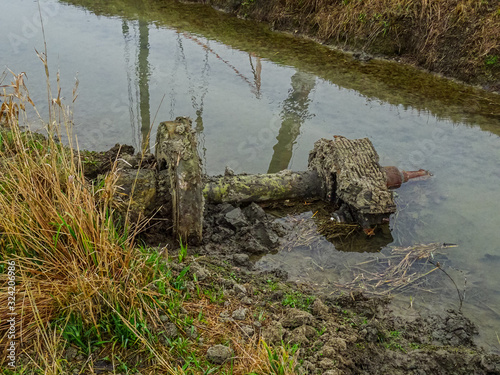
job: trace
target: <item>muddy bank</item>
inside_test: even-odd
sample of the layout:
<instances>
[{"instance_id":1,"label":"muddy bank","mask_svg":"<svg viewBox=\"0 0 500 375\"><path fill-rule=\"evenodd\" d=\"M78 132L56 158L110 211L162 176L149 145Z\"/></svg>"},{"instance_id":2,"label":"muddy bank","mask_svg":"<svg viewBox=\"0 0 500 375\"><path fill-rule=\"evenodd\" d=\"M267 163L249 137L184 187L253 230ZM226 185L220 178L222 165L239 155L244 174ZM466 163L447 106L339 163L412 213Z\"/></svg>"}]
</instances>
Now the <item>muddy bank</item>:
<instances>
[{"instance_id":1,"label":"muddy bank","mask_svg":"<svg viewBox=\"0 0 500 375\"><path fill-rule=\"evenodd\" d=\"M474 342L477 330L473 323L459 311L449 310L445 313L426 316L416 315L412 308L407 317L393 312L389 308L389 298L370 297L356 291L347 292L335 289L324 295L307 285L288 282L287 273L281 270L261 271L255 268L254 263L261 255L283 250L284 240L296 229L279 221L261 206L255 203L239 205L225 203L205 205L203 239L200 246L188 248L188 259L191 280L187 282L187 289L193 292L199 288L206 295L217 293L222 296L213 318L229 330L234 329L241 334L241 345L262 338L270 345L292 347L296 345L300 365L296 372L302 374L423 374L427 373L446 374L492 374L500 371L500 357L478 348ZM170 234L171 222L157 213L142 234L142 240L152 246L168 250L171 259L177 259L180 250L176 240ZM105 165L98 168L98 173L104 173L112 158L118 158L122 168L128 166L133 176L141 160L130 147L116 146L108 152L87 154L87 158L94 157L95 162L86 163L94 168L103 161ZM174 278L186 269L186 260L183 265L170 264ZM153 157L148 155L145 167L153 172L155 164ZM210 334L199 327L200 338ZM95 176L95 170L88 169L89 176ZM171 211L167 206L163 212Z\"/></svg>"},{"instance_id":2,"label":"muddy bank","mask_svg":"<svg viewBox=\"0 0 500 375\"><path fill-rule=\"evenodd\" d=\"M263 339L272 347L297 348L298 365L294 373L301 374L492 374L500 372L500 356L486 353L473 343L477 330L468 318L458 311L450 310L443 314L413 318L397 316L388 308L388 298L369 298L358 292L344 294L338 291L325 295L320 295L307 286L287 282L287 274L279 270L260 272L254 268L251 255L261 250L265 241L261 238L252 243L246 242L264 229L270 232L277 230L258 208L253 205L241 208L213 207L207 212L207 235L202 246L189 249L189 254L194 255L190 264L193 280L190 287L194 292L197 280L202 280L203 285L210 285L224 296L215 318L227 329L233 328L242 332L242 343ZM232 210L239 210L240 220L229 223L226 219ZM261 216L258 229L250 220ZM178 267L176 272L181 272L182 267Z\"/></svg>"},{"instance_id":3,"label":"muddy bank","mask_svg":"<svg viewBox=\"0 0 500 375\"><path fill-rule=\"evenodd\" d=\"M195 2L207 3L218 9L231 13L240 17L266 22L274 29L313 38L321 43L346 50L353 50L360 60L368 60L373 56L386 57L417 66L471 84L480 84L487 90L500 91L500 38L498 32L500 25L498 2L490 1L477 2L463 1L421 2L416 1L403 4L397 1L388 1L373 0L366 2L322 0L318 1L273 0L269 1L259 0L246 1L232 0L200 0Z\"/></svg>"}]
</instances>

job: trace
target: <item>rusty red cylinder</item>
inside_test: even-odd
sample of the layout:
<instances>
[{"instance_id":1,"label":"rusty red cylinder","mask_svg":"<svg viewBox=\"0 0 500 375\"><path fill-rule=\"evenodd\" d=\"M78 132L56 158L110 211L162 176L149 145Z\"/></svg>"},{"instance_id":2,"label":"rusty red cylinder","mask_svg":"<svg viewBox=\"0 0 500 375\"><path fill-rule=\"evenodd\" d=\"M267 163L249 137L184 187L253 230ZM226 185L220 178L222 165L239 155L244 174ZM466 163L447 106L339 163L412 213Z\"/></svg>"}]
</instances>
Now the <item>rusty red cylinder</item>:
<instances>
[{"instance_id":1,"label":"rusty red cylinder","mask_svg":"<svg viewBox=\"0 0 500 375\"><path fill-rule=\"evenodd\" d=\"M430 176L430 173L428 171L421 169L417 171L408 171L400 170L394 166L387 166L383 168L387 177L387 188L399 188L402 184L402 183L406 182L410 179L426 176Z\"/></svg>"}]
</instances>

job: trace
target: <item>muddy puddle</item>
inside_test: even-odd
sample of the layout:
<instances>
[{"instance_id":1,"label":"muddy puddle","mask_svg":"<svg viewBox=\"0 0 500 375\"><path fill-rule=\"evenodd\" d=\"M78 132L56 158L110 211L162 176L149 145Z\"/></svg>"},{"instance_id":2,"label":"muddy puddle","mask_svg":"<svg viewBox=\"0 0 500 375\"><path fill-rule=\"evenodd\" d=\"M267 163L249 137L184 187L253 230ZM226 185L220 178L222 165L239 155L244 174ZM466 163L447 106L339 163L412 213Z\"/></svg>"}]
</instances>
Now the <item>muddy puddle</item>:
<instances>
[{"instance_id":1,"label":"muddy puddle","mask_svg":"<svg viewBox=\"0 0 500 375\"><path fill-rule=\"evenodd\" d=\"M295 235L255 263L262 269L278 268L287 271L291 279L313 285L327 294L337 285L356 277L352 269L358 264L373 259L377 252L388 257L393 248L433 243L453 243L459 246L447 249L440 265L450 274L464 298L462 311L479 326L481 344L492 350L499 351L500 319L500 236L498 229L500 222L500 97L394 63L377 60L363 62L314 43L271 32L266 26L231 18L200 5L184 5L171 1L39 1L43 13L52 76L60 70L63 97L70 98L76 76L79 81L79 95L74 108L74 129L81 148L104 151L116 143L131 144L137 148L153 146L146 138L149 132L153 140L158 122L190 115L196 128L207 175L221 174L227 164L236 172L259 173L306 169L308 153L317 139L339 134L349 138L369 137L379 153L382 165L394 165L407 170L426 168L435 175L429 180L408 183L396 191L398 210L387 227L378 229L377 235L369 238L355 234L332 242L320 231L314 217L316 210L306 209L277 220ZM2 67L26 72L31 94L44 114L45 82L43 69L33 49L43 50L37 4L29 0L1 1L0 21L7 33L0 41ZM404 313L426 311L458 307L457 289L443 272L435 271L426 283L406 293L398 293L394 305Z\"/></svg>"}]
</instances>

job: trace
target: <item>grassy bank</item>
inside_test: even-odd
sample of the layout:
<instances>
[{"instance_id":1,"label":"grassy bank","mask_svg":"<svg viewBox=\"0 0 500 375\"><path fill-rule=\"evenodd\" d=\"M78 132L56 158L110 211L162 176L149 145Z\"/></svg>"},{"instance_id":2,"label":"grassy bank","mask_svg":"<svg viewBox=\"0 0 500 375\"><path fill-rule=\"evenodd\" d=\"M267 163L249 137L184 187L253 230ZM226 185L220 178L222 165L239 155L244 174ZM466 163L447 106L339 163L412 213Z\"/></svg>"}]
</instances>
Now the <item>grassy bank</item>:
<instances>
[{"instance_id":1,"label":"grassy bank","mask_svg":"<svg viewBox=\"0 0 500 375\"><path fill-rule=\"evenodd\" d=\"M269 349L257 334L251 341L242 334L237 324L222 326L217 318L224 307L221 285L200 283L188 262L187 249L182 246L171 255L168 248L149 249L136 241L136 230L142 223L130 223L127 217L116 217L113 197L118 191L116 166L106 176L94 181L85 180L77 146L71 132L71 108L65 105L57 88L58 96L52 96L47 69L49 121L43 121L48 137L21 129L22 124L29 128L26 111L38 112L26 86L24 73L3 75L0 80L3 90L0 123L0 339L0 369L6 374L126 373L199 374L270 374L274 365L286 375L295 362L284 349ZM232 348L234 356L223 363L216 363L206 357L207 350L216 343ZM65 146L58 142L62 138L68 139ZM46 65L45 55L40 56Z\"/></svg>"},{"instance_id":2,"label":"grassy bank","mask_svg":"<svg viewBox=\"0 0 500 375\"><path fill-rule=\"evenodd\" d=\"M483 85L490 90L500 90L500 6L498 1L445 0L441 1L407 0L248 0L241 1L229 0L201 0L203 2L247 18L251 18L272 24L275 29L289 31L310 36L324 43L347 49L360 50L373 54L396 58L429 70L470 83Z\"/></svg>"}]
</instances>

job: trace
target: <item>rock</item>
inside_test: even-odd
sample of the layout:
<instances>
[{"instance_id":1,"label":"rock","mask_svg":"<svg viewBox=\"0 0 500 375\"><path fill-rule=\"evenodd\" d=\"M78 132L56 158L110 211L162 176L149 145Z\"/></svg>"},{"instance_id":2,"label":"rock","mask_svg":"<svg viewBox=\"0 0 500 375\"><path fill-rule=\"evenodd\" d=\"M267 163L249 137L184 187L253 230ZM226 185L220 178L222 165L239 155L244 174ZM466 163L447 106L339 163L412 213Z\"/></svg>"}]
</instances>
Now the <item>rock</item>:
<instances>
[{"instance_id":1,"label":"rock","mask_svg":"<svg viewBox=\"0 0 500 375\"><path fill-rule=\"evenodd\" d=\"M243 325L242 324L241 329L243 332L247 337L251 337L253 336L255 331L254 330L251 326L247 325Z\"/></svg>"},{"instance_id":2,"label":"rock","mask_svg":"<svg viewBox=\"0 0 500 375\"><path fill-rule=\"evenodd\" d=\"M234 284L233 286L233 290L236 295L238 296L245 295L247 294L247 290L246 287L240 284Z\"/></svg>"},{"instance_id":3,"label":"rock","mask_svg":"<svg viewBox=\"0 0 500 375\"><path fill-rule=\"evenodd\" d=\"M304 325L314 325L315 319L310 313L294 308L290 308L292 309L288 309L284 317L281 321L282 326L286 328L295 328Z\"/></svg>"},{"instance_id":4,"label":"rock","mask_svg":"<svg viewBox=\"0 0 500 375\"><path fill-rule=\"evenodd\" d=\"M176 338L178 335L178 331L177 326L173 323L167 323L165 324L164 325L164 329L163 334L166 338L171 339Z\"/></svg>"},{"instance_id":5,"label":"rock","mask_svg":"<svg viewBox=\"0 0 500 375\"><path fill-rule=\"evenodd\" d=\"M311 307L312 313L316 316L324 318L328 315L329 309L319 298L316 298Z\"/></svg>"},{"instance_id":6,"label":"rock","mask_svg":"<svg viewBox=\"0 0 500 375\"><path fill-rule=\"evenodd\" d=\"M245 320L246 316L247 310L246 308L241 308L236 310L235 310L232 315L232 318L236 320Z\"/></svg>"},{"instance_id":7,"label":"rock","mask_svg":"<svg viewBox=\"0 0 500 375\"><path fill-rule=\"evenodd\" d=\"M237 207L230 211L225 214L225 219L227 223L231 225L235 228L241 228L249 225L249 224L245 216L242 211L239 207Z\"/></svg>"},{"instance_id":8,"label":"rock","mask_svg":"<svg viewBox=\"0 0 500 375\"><path fill-rule=\"evenodd\" d=\"M255 254L256 255L269 253L270 248L265 246L261 243L252 235L245 239L243 240L245 241L242 245L243 250L251 254Z\"/></svg>"},{"instance_id":9,"label":"rock","mask_svg":"<svg viewBox=\"0 0 500 375\"><path fill-rule=\"evenodd\" d=\"M68 361L69 362L73 361L74 359L78 354L78 350L72 346L70 346L65 352L65 357Z\"/></svg>"},{"instance_id":10,"label":"rock","mask_svg":"<svg viewBox=\"0 0 500 375\"><path fill-rule=\"evenodd\" d=\"M224 215L231 211L235 209L235 207L228 203L223 203L217 206L220 213L220 214Z\"/></svg>"},{"instance_id":11,"label":"rock","mask_svg":"<svg viewBox=\"0 0 500 375\"><path fill-rule=\"evenodd\" d=\"M368 54L364 51L359 52L353 53L353 58L361 62L367 62L371 60L372 60L372 56Z\"/></svg>"},{"instance_id":12,"label":"rock","mask_svg":"<svg viewBox=\"0 0 500 375\"><path fill-rule=\"evenodd\" d=\"M500 373L500 359L498 356L490 354L486 354L481 357L481 361L480 363L483 368L489 373L493 374L496 373Z\"/></svg>"},{"instance_id":13,"label":"rock","mask_svg":"<svg viewBox=\"0 0 500 375\"><path fill-rule=\"evenodd\" d=\"M235 320L231 317L230 317L228 312L226 311L224 311L220 313L221 322L225 323L226 322L231 322Z\"/></svg>"},{"instance_id":14,"label":"rock","mask_svg":"<svg viewBox=\"0 0 500 375\"><path fill-rule=\"evenodd\" d=\"M275 246L279 242L279 238L273 230L269 228L262 222L257 222L253 227L253 235L256 240L264 247L269 249Z\"/></svg>"},{"instance_id":15,"label":"rock","mask_svg":"<svg viewBox=\"0 0 500 375\"><path fill-rule=\"evenodd\" d=\"M191 338L194 339L196 339L198 336L198 332L196 327L194 326L192 326L186 330L186 335Z\"/></svg>"},{"instance_id":16,"label":"rock","mask_svg":"<svg viewBox=\"0 0 500 375\"><path fill-rule=\"evenodd\" d=\"M241 302L246 305L252 305L253 303L252 299L246 296L241 299Z\"/></svg>"},{"instance_id":17,"label":"rock","mask_svg":"<svg viewBox=\"0 0 500 375\"><path fill-rule=\"evenodd\" d=\"M233 257L233 261L236 265L241 266L248 266L250 262L249 257L247 254L241 253L239 254L234 254Z\"/></svg>"},{"instance_id":18,"label":"rock","mask_svg":"<svg viewBox=\"0 0 500 375\"><path fill-rule=\"evenodd\" d=\"M233 354L233 350L230 348L221 344L210 347L207 351L207 359L212 363L218 364L222 364L226 361L232 358Z\"/></svg>"},{"instance_id":19,"label":"rock","mask_svg":"<svg viewBox=\"0 0 500 375\"><path fill-rule=\"evenodd\" d=\"M285 330L280 322L273 321L266 327L262 330L262 334L264 341L268 344L281 344L282 338L283 340L283 335Z\"/></svg>"},{"instance_id":20,"label":"rock","mask_svg":"<svg viewBox=\"0 0 500 375\"><path fill-rule=\"evenodd\" d=\"M167 315L163 314L161 315L160 316L160 321L164 323L168 321L169 321L169 317Z\"/></svg>"},{"instance_id":21,"label":"rock","mask_svg":"<svg viewBox=\"0 0 500 375\"><path fill-rule=\"evenodd\" d=\"M266 218L266 214L263 208L254 202L251 203L251 204L243 209L243 211L247 219L252 223L261 222L265 220Z\"/></svg>"}]
</instances>

